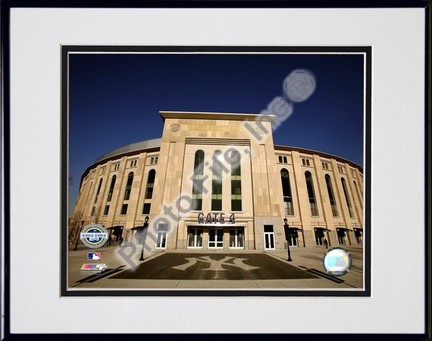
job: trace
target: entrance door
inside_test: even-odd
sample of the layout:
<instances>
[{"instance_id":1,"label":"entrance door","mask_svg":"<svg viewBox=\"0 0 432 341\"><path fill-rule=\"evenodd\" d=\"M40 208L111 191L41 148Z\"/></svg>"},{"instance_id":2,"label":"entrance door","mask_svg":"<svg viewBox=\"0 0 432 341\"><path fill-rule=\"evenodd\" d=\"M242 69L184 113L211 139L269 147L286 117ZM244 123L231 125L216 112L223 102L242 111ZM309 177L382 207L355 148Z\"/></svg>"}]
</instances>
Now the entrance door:
<instances>
[{"instance_id":1,"label":"entrance door","mask_svg":"<svg viewBox=\"0 0 432 341\"><path fill-rule=\"evenodd\" d=\"M223 248L223 229L210 229L209 232L209 248Z\"/></svg>"},{"instance_id":2,"label":"entrance door","mask_svg":"<svg viewBox=\"0 0 432 341\"><path fill-rule=\"evenodd\" d=\"M188 248L202 248L202 240L203 230L200 228L189 228L188 231Z\"/></svg>"},{"instance_id":3,"label":"entrance door","mask_svg":"<svg viewBox=\"0 0 432 341\"><path fill-rule=\"evenodd\" d=\"M289 244L289 245L294 247L298 246L298 236L294 234L292 235L290 235L288 240Z\"/></svg>"},{"instance_id":4,"label":"entrance door","mask_svg":"<svg viewBox=\"0 0 432 341\"><path fill-rule=\"evenodd\" d=\"M314 228L315 232L315 235L316 245L324 245L324 238L325 238L324 234L324 230L321 228Z\"/></svg>"},{"instance_id":5,"label":"entrance door","mask_svg":"<svg viewBox=\"0 0 432 341\"><path fill-rule=\"evenodd\" d=\"M353 228L355 237L357 243L360 244L362 243L362 229L358 228Z\"/></svg>"},{"instance_id":6,"label":"entrance door","mask_svg":"<svg viewBox=\"0 0 432 341\"><path fill-rule=\"evenodd\" d=\"M273 225L264 225L264 233L265 249L275 250L274 236Z\"/></svg>"},{"instance_id":7,"label":"entrance door","mask_svg":"<svg viewBox=\"0 0 432 341\"><path fill-rule=\"evenodd\" d=\"M237 228L233 229L230 229L230 248L244 248L244 232L243 228Z\"/></svg>"},{"instance_id":8,"label":"entrance door","mask_svg":"<svg viewBox=\"0 0 432 341\"><path fill-rule=\"evenodd\" d=\"M162 249L166 248L166 240L168 228L168 224L159 224L158 227L157 239L156 244L156 248Z\"/></svg>"},{"instance_id":9,"label":"entrance door","mask_svg":"<svg viewBox=\"0 0 432 341\"><path fill-rule=\"evenodd\" d=\"M345 237L346 237L345 232L343 229L337 228L337 233L338 241L340 245L344 245L346 244Z\"/></svg>"}]
</instances>

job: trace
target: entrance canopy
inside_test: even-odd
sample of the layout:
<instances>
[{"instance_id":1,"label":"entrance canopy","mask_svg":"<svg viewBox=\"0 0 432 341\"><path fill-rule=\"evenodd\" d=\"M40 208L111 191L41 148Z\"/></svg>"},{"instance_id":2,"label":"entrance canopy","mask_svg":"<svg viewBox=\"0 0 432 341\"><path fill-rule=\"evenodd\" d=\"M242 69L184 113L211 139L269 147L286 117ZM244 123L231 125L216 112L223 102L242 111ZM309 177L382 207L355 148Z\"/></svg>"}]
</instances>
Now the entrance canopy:
<instances>
[{"instance_id":1,"label":"entrance canopy","mask_svg":"<svg viewBox=\"0 0 432 341\"><path fill-rule=\"evenodd\" d=\"M149 227L147 226L149 225L143 225L141 226L136 226L130 229L133 231L136 230L138 231L141 231Z\"/></svg>"},{"instance_id":2,"label":"entrance canopy","mask_svg":"<svg viewBox=\"0 0 432 341\"><path fill-rule=\"evenodd\" d=\"M114 226L106 228L108 230L112 233L116 234L121 233L124 227L125 226Z\"/></svg>"},{"instance_id":3,"label":"entrance canopy","mask_svg":"<svg viewBox=\"0 0 432 341\"><path fill-rule=\"evenodd\" d=\"M317 231L324 231L322 232L326 231L330 231L332 230L325 227L315 227L314 230Z\"/></svg>"},{"instance_id":4,"label":"entrance canopy","mask_svg":"<svg viewBox=\"0 0 432 341\"><path fill-rule=\"evenodd\" d=\"M363 233L363 228L357 227L359 228L353 228L355 236L359 236L358 237L362 235Z\"/></svg>"}]
</instances>

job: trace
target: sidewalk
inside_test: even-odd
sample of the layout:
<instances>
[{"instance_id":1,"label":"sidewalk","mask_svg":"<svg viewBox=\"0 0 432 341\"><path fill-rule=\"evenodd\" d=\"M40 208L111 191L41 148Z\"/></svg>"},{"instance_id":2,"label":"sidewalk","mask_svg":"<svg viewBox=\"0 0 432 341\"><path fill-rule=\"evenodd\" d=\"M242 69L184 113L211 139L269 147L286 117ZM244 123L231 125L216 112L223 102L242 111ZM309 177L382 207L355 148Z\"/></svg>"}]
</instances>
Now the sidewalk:
<instances>
[{"instance_id":1,"label":"sidewalk","mask_svg":"<svg viewBox=\"0 0 432 341\"><path fill-rule=\"evenodd\" d=\"M119 246L115 245L94 250L79 245L77 250L73 251L73 245L69 249L69 268L68 281L70 290L87 289L144 289L229 289L261 289L319 290L331 290L354 291L363 289L363 258L362 249L355 247L344 247L352 256L352 267L348 273L333 280L327 275L323 266L323 258L328 249L317 247L290 247L292 262L287 262L288 254L287 250L276 251L272 250L261 251L251 250L241 250L230 252L226 250L193 250L189 249L183 250L155 250L150 254L144 251L144 260L140 262L141 248L136 248L133 254L128 255L129 263L118 254ZM116 279L110 279L110 275L93 282L76 284L90 275L79 271L83 263L99 263L106 264L111 271L121 266L120 270L125 270L153 259L165 253L226 253L237 255L255 253L266 254L282 262L311 273L317 277L312 279L230 280L196 280L126 279L122 280ZM100 252L102 256L100 261L92 261L87 259L87 252ZM124 249L124 252L130 252L130 249Z\"/></svg>"},{"instance_id":2,"label":"sidewalk","mask_svg":"<svg viewBox=\"0 0 432 341\"><path fill-rule=\"evenodd\" d=\"M320 247L310 247L306 248L302 247L296 247L294 248L290 247L291 257L292 261L288 262L288 250L280 251L265 251L263 252L275 257L285 260L292 265L302 269L313 269L325 272L323 264L323 259L325 255L331 248L327 249ZM343 280L345 285L355 288L364 288L363 258L363 250L358 247L344 246L342 247L352 255L352 266L349 272L343 276L338 277Z\"/></svg>"}]
</instances>

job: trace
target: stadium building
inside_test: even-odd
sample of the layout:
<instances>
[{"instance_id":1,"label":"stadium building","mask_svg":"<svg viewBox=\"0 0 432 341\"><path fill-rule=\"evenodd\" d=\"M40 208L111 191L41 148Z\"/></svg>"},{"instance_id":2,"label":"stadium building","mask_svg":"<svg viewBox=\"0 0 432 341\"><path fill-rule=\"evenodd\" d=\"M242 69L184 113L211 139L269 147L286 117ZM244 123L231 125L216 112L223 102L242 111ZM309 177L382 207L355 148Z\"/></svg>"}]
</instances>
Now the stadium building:
<instances>
[{"instance_id":1,"label":"stadium building","mask_svg":"<svg viewBox=\"0 0 432 341\"><path fill-rule=\"evenodd\" d=\"M70 232L77 231L89 223L99 223L106 227L114 240L131 242L139 228L147 227L145 242L147 248L172 250L189 249L202 250L221 249L227 252L246 250L286 250L288 240L290 247L324 247L325 240L332 246L344 245L362 247L363 227L363 170L361 166L340 157L317 151L294 147L273 145L272 129L277 116L246 114L160 111L164 126L161 138L134 143L114 150L99 157L82 175L79 193L69 225Z\"/></svg>"}]
</instances>

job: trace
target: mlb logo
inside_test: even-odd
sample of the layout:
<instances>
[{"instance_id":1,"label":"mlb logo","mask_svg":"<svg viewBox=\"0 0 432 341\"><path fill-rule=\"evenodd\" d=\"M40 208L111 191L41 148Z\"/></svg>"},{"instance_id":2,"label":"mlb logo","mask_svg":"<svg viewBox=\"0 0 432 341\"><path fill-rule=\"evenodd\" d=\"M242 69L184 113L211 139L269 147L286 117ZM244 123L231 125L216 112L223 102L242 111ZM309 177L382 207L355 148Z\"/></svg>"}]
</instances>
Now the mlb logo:
<instances>
[{"instance_id":1,"label":"mlb logo","mask_svg":"<svg viewBox=\"0 0 432 341\"><path fill-rule=\"evenodd\" d=\"M99 252L88 252L88 260L100 260L101 258L101 253Z\"/></svg>"}]
</instances>

